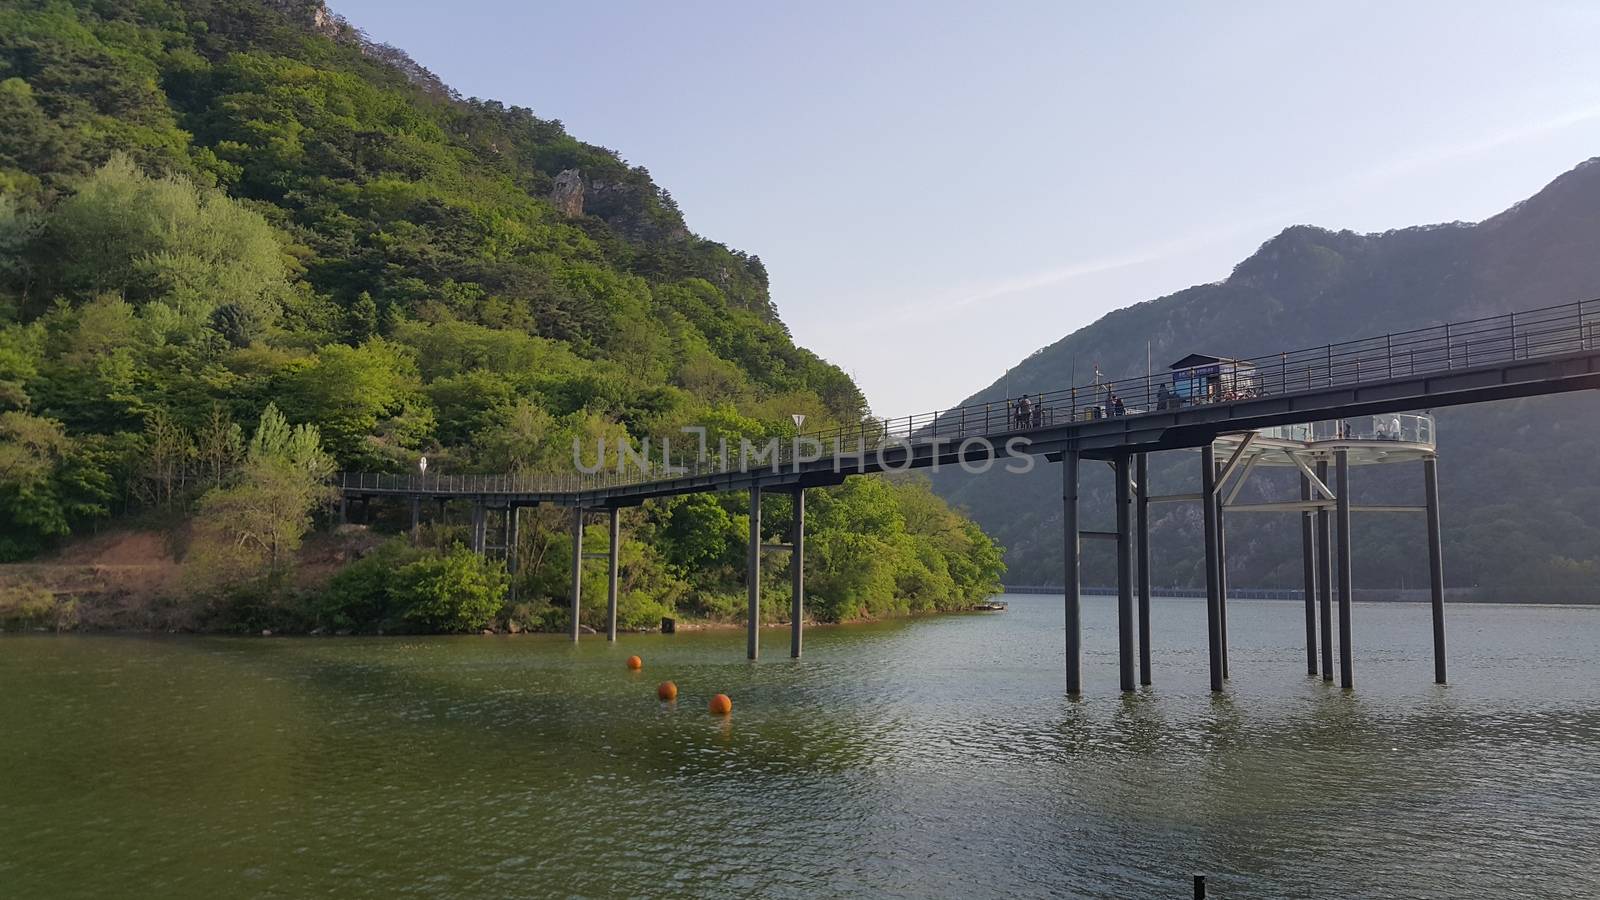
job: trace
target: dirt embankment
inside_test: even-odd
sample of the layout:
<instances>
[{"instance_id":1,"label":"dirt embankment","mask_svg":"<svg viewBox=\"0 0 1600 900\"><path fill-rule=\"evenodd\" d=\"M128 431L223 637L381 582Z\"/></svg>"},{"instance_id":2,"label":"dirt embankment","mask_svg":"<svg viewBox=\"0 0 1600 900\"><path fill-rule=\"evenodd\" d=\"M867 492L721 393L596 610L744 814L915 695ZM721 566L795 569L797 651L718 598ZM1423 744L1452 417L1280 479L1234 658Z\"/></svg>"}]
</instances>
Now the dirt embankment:
<instances>
[{"instance_id":1,"label":"dirt embankment","mask_svg":"<svg viewBox=\"0 0 1600 900\"><path fill-rule=\"evenodd\" d=\"M57 555L25 563L0 565L0 628L42 628L56 630L195 630L204 626L208 609L206 601L185 590L182 556L185 535L179 530L119 529L66 545ZM300 591L319 590L338 570L383 540L360 526L344 526L336 532L309 535L298 556L292 584Z\"/></svg>"},{"instance_id":2,"label":"dirt embankment","mask_svg":"<svg viewBox=\"0 0 1600 900\"><path fill-rule=\"evenodd\" d=\"M161 628L164 624L160 609L176 591L182 568L174 555L166 532L118 530L71 544L54 557L31 562L0 566L0 616L10 620L7 625L58 628Z\"/></svg>"}]
</instances>

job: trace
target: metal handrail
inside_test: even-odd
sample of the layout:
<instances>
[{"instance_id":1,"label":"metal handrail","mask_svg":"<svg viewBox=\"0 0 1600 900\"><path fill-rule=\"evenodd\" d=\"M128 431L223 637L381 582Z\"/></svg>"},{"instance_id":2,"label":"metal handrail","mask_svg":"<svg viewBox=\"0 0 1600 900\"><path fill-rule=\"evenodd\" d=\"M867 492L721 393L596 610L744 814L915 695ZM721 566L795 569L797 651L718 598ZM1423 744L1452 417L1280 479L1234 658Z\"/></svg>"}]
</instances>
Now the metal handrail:
<instances>
[{"instance_id":1,"label":"metal handrail","mask_svg":"<svg viewBox=\"0 0 1600 900\"><path fill-rule=\"evenodd\" d=\"M1495 363L1595 349L1600 343L1600 300L1586 300L1231 361L1251 369L1252 377L1215 397L1182 399L1178 406L1207 405L1350 386ZM970 438L995 438L1092 418L1138 416L1160 411L1161 388L1169 381L1142 375L1043 392L1029 399L1034 407L1026 421L1020 420L1013 400L989 400L945 410L890 418L867 418L858 424L783 436L769 464L775 471L795 462L795 441L820 444L824 459L864 454L892 444L933 440L955 444ZM719 474L739 459L736 446L727 461L715 456L682 464L652 459L646 471L581 473L560 476L442 474L408 475L341 474L341 484L348 488L351 475L358 477L357 489L412 490L482 494L529 493L568 493ZM1123 402L1119 412L1112 398Z\"/></svg>"}]
</instances>

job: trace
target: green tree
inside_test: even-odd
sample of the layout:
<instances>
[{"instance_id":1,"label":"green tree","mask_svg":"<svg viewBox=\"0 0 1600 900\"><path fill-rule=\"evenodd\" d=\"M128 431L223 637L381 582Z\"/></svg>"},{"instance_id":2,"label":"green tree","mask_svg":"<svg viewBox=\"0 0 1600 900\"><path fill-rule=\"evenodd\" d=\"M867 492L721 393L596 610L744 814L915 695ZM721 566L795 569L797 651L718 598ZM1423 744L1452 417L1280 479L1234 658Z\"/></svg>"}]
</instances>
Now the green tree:
<instances>
[{"instance_id":1,"label":"green tree","mask_svg":"<svg viewBox=\"0 0 1600 900\"><path fill-rule=\"evenodd\" d=\"M508 582L503 563L488 560L459 544L441 556L425 558L402 567L396 574L395 597L405 610L404 618L427 630L451 633L479 630L489 624L504 603Z\"/></svg>"},{"instance_id":2,"label":"green tree","mask_svg":"<svg viewBox=\"0 0 1600 900\"><path fill-rule=\"evenodd\" d=\"M137 302L160 299L197 323L206 323L215 309L232 307L224 323L244 337L277 318L287 286L287 268L278 235L261 215L218 193L201 189L179 177L153 178L140 172L126 157L117 156L96 171L44 221L45 257L53 261L50 284L70 294L86 296L108 291L122 291Z\"/></svg>"},{"instance_id":3,"label":"green tree","mask_svg":"<svg viewBox=\"0 0 1600 900\"><path fill-rule=\"evenodd\" d=\"M333 496L327 480L333 470L332 459L322 451L317 427L310 425L291 426L275 406L269 405L261 416L242 465L232 483L212 489L202 498L196 520L196 538L191 553L194 575L204 587L219 588L262 580L274 585L285 574L302 539L312 523L313 511Z\"/></svg>"},{"instance_id":4,"label":"green tree","mask_svg":"<svg viewBox=\"0 0 1600 900\"><path fill-rule=\"evenodd\" d=\"M339 463L348 467L382 467L405 451L415 450L433 428L433 415L421 393L415 363L403 347L376 337L355 348L336 343L322 346L310 364L291 371L284 383L284 406L299 420L317 423L328 447Z\"/></svg>"},{"instance_id":5,"label":"green tree","mask_svg":"<svg viewBox=\"0 0 1600 900\"><path fill-rule=\"evenodd\" d=\"M69 438L60 422L17 411L0 413L0 560L15 560L34 555L55 540L70 534L73 524L106 514L104 502L109 498L109 479L102 461L89 446L81 446Z\"/></svg>"},{"instance_id":6,"label":"green tree","mask_svg":"<svg viewBox=\"0 0 1600 900\"><path fill-rule=\"evenodd\" d=\"M337 629L371 630L381 626L392 617L404 611L404 598L396 597L397 589L403 584L396 574L407 565L419 559L423 554L402 538L387 541L334 575L327 587L312 603L312 613L319 626Z\"/></svg>"}]
</instances>

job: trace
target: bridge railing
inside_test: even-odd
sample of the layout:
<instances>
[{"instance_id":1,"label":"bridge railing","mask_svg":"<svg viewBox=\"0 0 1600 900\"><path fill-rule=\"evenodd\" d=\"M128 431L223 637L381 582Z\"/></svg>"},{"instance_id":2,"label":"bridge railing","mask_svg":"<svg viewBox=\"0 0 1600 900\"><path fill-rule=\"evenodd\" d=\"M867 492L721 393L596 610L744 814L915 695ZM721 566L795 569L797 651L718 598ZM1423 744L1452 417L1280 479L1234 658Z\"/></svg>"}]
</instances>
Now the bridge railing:
<instances>
[{"instance_id":1,"label":"bridge railing","mask_svg":"<svg viewBox=\"0 0 1600 900\"><path fill-rule=\"evenodd\" d=\"M1146 414L1152 411L1314 391L1594 349L1600 345L1600 300L1587 300L1226 362L1232 374L1219 378L1212 392L1178 399L1170 389L1172 373L1153 374L1060 389L1033 395L1025 418L1012 399L990 400L940 411L890 418L870 418L858 424L808 432L780 440L774 452L751 457L759 468L783 469L795 463L797 452L810 458L820 447L821 459L870 453L894 443L939 441L955 446L970 438L997 439L1075 421ZM654 460L620 473L611 464L592 474L542 475L380 475L350 473L347 488L378 490L434 490L455 493L511 493L585 491L737 470L743 466L739 446L706 459ZM617 461L614 448L607 461Z\"/></svg>"},{"instance_id":2,"label":"bridge railing","mask_svg":"<svg viewBox=\"0 0 1600 900\"><path fill-rule=\"evenodd\" d=\"M1431 415L1409 413L1346 417L1332 420L1276 426L1257 430L1262 437L1305 442L1318 442L1347 440L1370 441L1390 441L1432 445L1435 441L1435 421Z\"/></svg>"}]
</instances>

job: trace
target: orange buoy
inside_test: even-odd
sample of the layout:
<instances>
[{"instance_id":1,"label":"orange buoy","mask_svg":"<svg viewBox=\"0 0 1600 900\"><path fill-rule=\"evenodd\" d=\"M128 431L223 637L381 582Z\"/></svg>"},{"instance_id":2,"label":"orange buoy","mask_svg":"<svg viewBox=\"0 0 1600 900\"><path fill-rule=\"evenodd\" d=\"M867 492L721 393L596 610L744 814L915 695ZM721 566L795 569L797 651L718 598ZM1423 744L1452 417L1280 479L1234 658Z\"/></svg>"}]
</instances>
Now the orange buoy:
<instances>
[{"instance_id":1,"label":"orange buoy","mask_svg":"<svg viewBox=\"0 0 1600 900\"><path fill-rule=\"evenodd\" d=\"M676 699L678 693L678 689L674 682L666 681L659 684L657 689L658 699L665 701L671 701Z\"/></svg>"},{"instance_id":2,"label":"orange buoy","mask_svg":"<svg viewBox=\"0 0 1600 900\"><path fill-rule=\"evenodd\" d=\"M727 695L718 693L710 700L709 709L711 713L719 715L725 715L731 713L732 701Z\"/></svg>"},{"instance_id":3,"label":"orange buoy","mask_svg":"<svg viewBox=\"0 0 1600 900\"><path fill-rule=\"evenodd\" d=\"M642 659L636 655L632 655L627 660L627 667L631 670L640 670L642 667Z\"/></svg>"}]
</instances>

